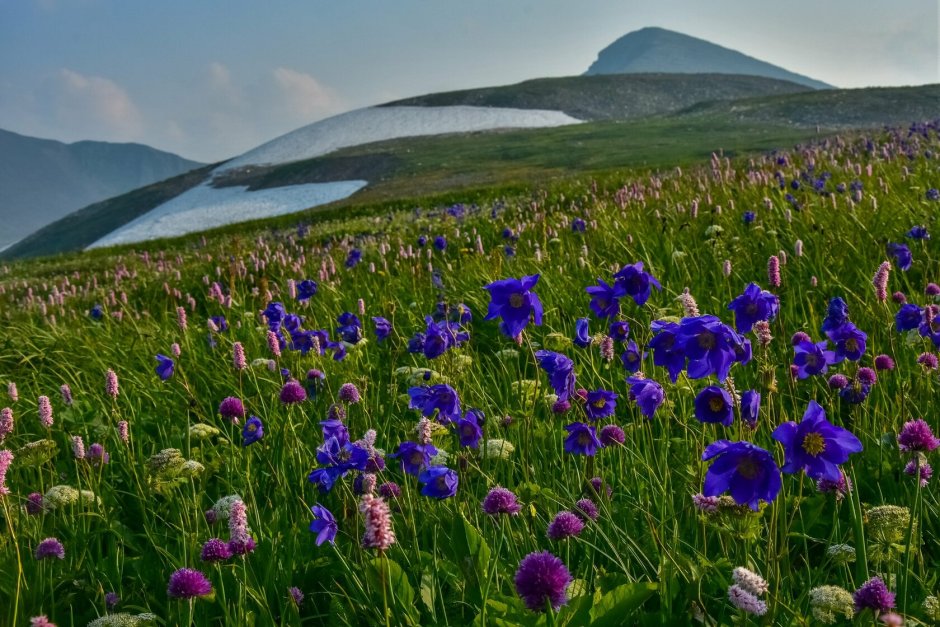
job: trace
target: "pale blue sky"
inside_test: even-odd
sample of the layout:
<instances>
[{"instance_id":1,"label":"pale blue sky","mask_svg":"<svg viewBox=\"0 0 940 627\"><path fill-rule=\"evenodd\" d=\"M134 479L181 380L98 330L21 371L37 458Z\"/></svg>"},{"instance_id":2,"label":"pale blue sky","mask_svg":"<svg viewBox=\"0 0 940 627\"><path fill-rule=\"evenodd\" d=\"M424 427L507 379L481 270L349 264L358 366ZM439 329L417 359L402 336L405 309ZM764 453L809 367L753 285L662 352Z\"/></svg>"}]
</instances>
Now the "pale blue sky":
<instances>
[{"instance_id":1,"label":"pale blue sky","mask_svg":"<svg viewBox=\"0 0 940 627\"><path fill-rule=\"evenodd\" d=\"M317 0L0 0L0 128L67 141L83 139L138 141L203 161L226 159L292 129L342 111L421 93L516 82L530 78L582 74L602 48L627 32L646 26L660 26L700 37L840 87L937 83L940 21L936 0L792 0L783 4L745 0L663 0L643 3L611 0Z\"/></svg>"}]
</instances>

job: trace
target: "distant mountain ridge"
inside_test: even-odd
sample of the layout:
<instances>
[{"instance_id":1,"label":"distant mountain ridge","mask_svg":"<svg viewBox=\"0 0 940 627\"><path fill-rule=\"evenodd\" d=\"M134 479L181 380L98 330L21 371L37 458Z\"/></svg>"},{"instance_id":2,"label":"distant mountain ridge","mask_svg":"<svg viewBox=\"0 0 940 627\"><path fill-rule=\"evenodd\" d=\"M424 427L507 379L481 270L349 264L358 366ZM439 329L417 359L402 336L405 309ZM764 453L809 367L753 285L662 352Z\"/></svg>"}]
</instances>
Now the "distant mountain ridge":
<instances>
[{"instance_id":1,"label":"distant mountain ridge","mask_svg":"<svg viewBox=\"0 0 940 627\"><path fill-rule=\"evenodd\" d=\"M141 144L82 141L69 144L53 140L35 138L0 129L0 250L10 245L42 227L82 207L186 172L203 164Z\"/></svg>"},{"instance_id":2,"label":"distant mountain ridge","mask_svg":"<svg viewBox=\"0 0 940 627\"><path fill-rule=\"evenodd\" d=\"M815 89L829 89L834 87L823 82L785 69L699 38L657 27L647 27L624 35L602 50L585 75L649 73L711 73L753 75L790 81Z\"/></svg>"}]
</instances>

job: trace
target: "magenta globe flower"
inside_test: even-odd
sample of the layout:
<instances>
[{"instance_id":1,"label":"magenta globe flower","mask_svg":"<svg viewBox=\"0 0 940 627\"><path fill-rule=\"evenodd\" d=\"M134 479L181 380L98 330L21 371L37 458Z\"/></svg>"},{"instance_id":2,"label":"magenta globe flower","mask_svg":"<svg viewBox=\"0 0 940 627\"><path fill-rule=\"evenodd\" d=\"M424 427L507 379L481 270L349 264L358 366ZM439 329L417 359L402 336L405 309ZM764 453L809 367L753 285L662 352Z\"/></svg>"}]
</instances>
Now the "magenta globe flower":
<instances>
[{"instance_id":1,"label":"magenta globe flower","mask_svg":"<svg viewBox=\"0 0 940 627\"><path fill-rule=\"evenodd\" d=\"M483 501L481 505L483 512L491 516L495 516L499 514L506 514L514 516L520 512L521 508L514 493L507 489L499 486L496 486L489 491Z\"/></svg>"},{"instance_id":2,"label":"magenta globe flower","mask_svg":"<svg viewBox=\"0 0 940 627\"><path fill-rule=\"evenodd\" d=\"M830 481L838 481L841 476L839 465L847 461L850 454L862 451L862 444L856 436L844 428L833 425L827 421L825 411L816 401L811 401L800 423L791 421L782 424L773 432L772 437L783 444L787 461L781 470L787 473L794 473L804 470L808 476L814 479L826 479Z\"/></svg>"},{"instance_id":3,"label":"magenta globe flower","mask_svg":"<svg viewBox=\"0 0 940 627\"><path fill-rule=\"evenodd\" d=\"M167 593L170 598L179 599L186 599L209 596L213 592L211 583L202 572L194 569L187 568L183 568L174 572L171 576L168 584Z\"/></svg>"},{"instance_id":4,"label":"magenta globe flower","mask_svg":"<svg viewBox=\"0 0 940 627\"><path fill-rule=\"evenodd\" d=\"M549 604L555 612L563 605L567 603L567 587L572 582L572 577L562 561L547 551L527 555L520 563L514 579L516 591L528 609L538 612L546 610Z\"/></svg>"}]
</instances>

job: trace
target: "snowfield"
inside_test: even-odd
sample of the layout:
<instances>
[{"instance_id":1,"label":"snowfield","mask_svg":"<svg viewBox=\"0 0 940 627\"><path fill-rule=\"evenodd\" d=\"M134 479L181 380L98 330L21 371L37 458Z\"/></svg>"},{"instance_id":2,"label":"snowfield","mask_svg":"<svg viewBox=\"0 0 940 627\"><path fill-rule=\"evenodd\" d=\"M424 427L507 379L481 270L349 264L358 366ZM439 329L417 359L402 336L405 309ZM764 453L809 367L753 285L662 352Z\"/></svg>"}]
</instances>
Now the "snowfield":
<instances>
[{"instance_id":1,"label":"snowfield","mask_svg":"<svg viewBox=\"0 0 940 627\"><path fill-rule=\"evenodd\" d=\"M88 249L176 236L239 222L292 213L345 198L364 187L367 183L361 180L299 185L253 191L249 192L245 186L214 188L207 182L187 191L114 231L90 245Z\"/></svg>"},{"instance_id":2,"label":"snowfield","mask_svg":"<svg viewBox=\"0 0 940 627\"><path fill-rule=\"evenodd\" d=\"M249 151L216 168L215 173L256 165L274 165L321 156L342 148L395 138L516 128L530 128L553 127L580 123L581 121L560 111L464 106L429 107L413 106L365 108L331 117L295 130Z\"/></svg>"},{"instance_id":3,"label":"snowfield","mask_svg":"<svg viewBox=\"0 0 940 627\"><path fill-rule=\"evenodd\" d=\"M295 130L245 153L216 168L213 175L240 168L288 163L324 155L339 149L388 139L503 129L553 127L582 122L559 111L465 106L430 107L401 106L365 108L338 115ZM367 185L367 181L355 180L281 187L248 192L244 186L213 188L209 180L155 208L90 245L88 249L176 236L234 223L296 212L345 198Z\"/></svg>"}]
</instances>

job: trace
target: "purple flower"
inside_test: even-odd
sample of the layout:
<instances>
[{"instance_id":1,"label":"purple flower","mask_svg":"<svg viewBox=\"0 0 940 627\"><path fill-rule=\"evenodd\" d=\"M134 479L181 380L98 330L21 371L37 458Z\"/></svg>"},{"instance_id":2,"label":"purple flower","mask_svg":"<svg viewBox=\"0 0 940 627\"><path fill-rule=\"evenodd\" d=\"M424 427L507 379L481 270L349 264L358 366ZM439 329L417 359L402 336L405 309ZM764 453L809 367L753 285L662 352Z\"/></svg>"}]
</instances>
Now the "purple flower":
<instances>
[{"instance_id":1,"label":"purple flower","mask_svg":"<svg viewBox=\"0 0 940 627\"><path fill-rule=\"evenodd\" d=\"M245 410L242 401L236 397L226 397L220 404L218 412L221 416L237 424L238 419L245 417Z\"/></svg>"},{"instance_id":2,"label":"purple flower","mask_svg":"<svg viewBox=\"0 0 940 627\"><path fill-rule=\"evenodd\" d=\"M909 452L920 452L924 453L932 451L940 447L940 440L933 433L931 428L927 422L922 419L913 420L905 423L897 437L899 447L902 451Z\"/></svg>"},{"instance_id":3,"label":"purple flower","mask_svg":"<svg viewBox=\"0 0 940 627\"><path fill-rule=\"evenodd\" d=\"M580 422L575 422L564 427L569 434L566 438L564 444L564 449L566 453L591 456L595 455L598 449L601 448L601 443L597 437L595 428Z\"/></svg>"},{"instance_id":4,"label":"purple flower","mask_svg":"<svg viewBox=\"0 0 940 627\"><path fill-rule=\"evenodd\" d=\"M201 560L205 562L214 562L225 561L231 558L232 554L226 542L217 538L212 538L204 543L201 550Z\"/></svg>"},{"instance_id":5,"label":"purple flower","mask_svg":"<svg viewBox=\"0 0 940 627\"><path fill-rule=\"evenodd\" d=\"M923 311L917 304L903 304L895 316L895 329L899 332L903 332L918 328L921 324L923 316Z\"/></svg>"},{"instance_id":6,"label":"purple flower","mask_svg":"<svg viewBox=\"0 0 940 627\"><path fill-rule=\"evenodd\" d=\"M307 301L317 293L318 287L317 283L307 278L296 285L297 293L297 300L301 302Z\"/></svg>"},{"instance_id":7,"label":"purple flower","mask_svg":"<svg viewBox=\"0 0 940 627\"><path fill-rule=\"evenodd\" d=\"M715 497L729 490L735 502L740 505L748 505L752 510L757 511L760 498L767 502L774 501L782 486L780 470L769 452L747 441L733 442L726 440L719 440L709 445L703 453L702 460L705 461L716 458L706 473L702 492L705 497Z\"/></svg>"},{"instance_id":8,"label":"purple flower","mask_svg":"<svg viewBox=\"0 0 940 627\"><path fill-rule=\"evenodd\" d=\"M521 562L514 578L515 587L518 594L528 609L538 612L546 610L549 604L555 612L563 605L567 603L567 587L572 581L572 577L562 561L547 551L527 555Z\"/></svg>"},{"instance_id":9,"label":"purple flower","mask_svg":"<svg viewBox=\"0 0 940 627\"><path fill-rule=\"evenodd\" d=\"M722 382L726 379L733 362L738 361L736 347L739 343L739 339L732 329L720 321L716 316L709 315L694 317L688 317L681 320L675 343L681 346L684 354L688 359L688 376L692 379L703 378L713 374Z\"/></svg>"},{"instance_id":10,"label":"purple flower","mask_svg":"<svg viewBox=\"0 0 940 627\"><path fill-rule=\"evenodd\" d=\"M573 369L573 361L565 355L547 350L540 350L535 353L539 366L548 373L551 386L561 401L568 400L574 392L576 379Z\"/></svg>"},{"instance_id":11,"label":"purple flower","mask_svg":"<svg viewBox=\"0 0 940 627\"><path fill-rule=\"evenodd\" d=\"M680 326L675 323L656 320L651 323L651 329L654 335L648 345L653 351L653 357L654 365L667 368L672 382L676 382L679 374L684 369L686 358L681 344L677 342Z\"/></svg>"},{"instance_id":12,"label":"purple flower","mask_svg":"<svg viewBox=\"0 0 940 627\"><path fill-rule=\"evenodd\" d=\"M612 323L609 328L609 335L614 341L625 342L628 338L630 330L629 324L625 321L617 321Z\"/></svg>"},{"instance_id":13,"label":"purple flower","mask_svg":"<svg viewBox=\"0 0 940 627\"><path fill-rule=\"evenodd\" d=\"M436 236L433 241L433 245L437 250L442 251L446 249L447 245L447 241L445 237L441 236Z\"/></svg>"},{"instance_id":14,"label":"purple flower","mask_svg":"<svg viewBox=\"0 0 940 627\"><path fill-rule=\"evenodd\" d=\"M639 377L630 377L625 380L631 386L629 394L630 400L635 402L640 409L641 413L649 419L653 418L656 410L663 403L665 398L662 386L657 382L653 380Z\"/></svg>"},{"instance_id":15,"label":"purple flower","mask_svg":"<svg viewBox=\"0 0 940 627\"><path fill-rule=\"evenodd\" d=\"M401 493L400 487L395 482L387 482L382 484L378 488L378 492L381 497L387 500L397 499Z\"/></svg>"},{"instance_id":16,"label":"purple flower","mask_svg":"<svg viewBox=\"0 0 940 627\"><path fill-rule=\"evenodd\" d=\"M804 470L808 476L814 479L827 479L831 481L838 481L841 475L838 465L847 461L850 454L860 452L863 447L858 438L846 429L833 425L826 420L825 410L815 401L811 401L800 423L790 421L782 424L772 433L772 437L784 445L786 462L781 471L788 473L795 473Z\"/></svg>"},{"instance_id":17,"label":"purple flower","mask_svg":"<svg viewBox=\"0 0 940 627\"><path fill-rule=\"evenodd\" d=\"M579 535L584 527L584 523L578 516L571 512L567 511L562 511L555 516L548 526L547 531L547 537L551 540L556 541Z\"/></svg>"},{"instance_id":18,"label":"purple flower","mask_svg":"<svg viewBox=\"0 0 940 627\"><path fill-rule=\"evenodd\" d=\"M840 327L847 322L849 313L847 303L840 297L833 297L829 302L827 309L827 315L822 324L821 330L828 335L832 331Z\"/></svg>"},{"instance_id":19,"label":"purple flower","mask_svg":"<svg viewBox=\"0 0 940 627\"><path fill-rule=\"evenodd\" d=\"M600 389L588 392L585 407L585 411L589 419L595 421L613 415L616 407L616 400L619 396L614 392Z\"/></svg>"},{"instance_id":20,"label":"purple flower","mask_svg":"<svg viewBox=\"0 0 940 627\"><path fill-rule=\"evenodd\" d=\"M482 431L478 419L478 415L482 416L482 411L475 409L471 409L466 412L465 416L456 422L456 430L459 440L461 446L473 448L478 448L482 435Z\"/></svg>"},{"instance_id":21,"label":"purple flower","mask_svg":"<svg viewBox=\"0 0 940 627\"><path fill-rule=\"evenodd\" d=\"M355 404L360 402L361 398L357 387L352 383L347 382L341 385L338 395L340 401L349 404Z\"/></svg>"},{"instance_id":22,"label":"purple flower","mask_svg":"<svg viewBox=\"0 0 940 627\"><path fill-rule=\"evenodd\" d=\"M208 596L213 592L211 583L202 572L194 569L187 568L183 568L174 572L171 576L168 584L167 593L169 597L177 599L185 599Z\"/></svg>"},{"instance_id":23,"label":"purple flower","mask_svg":"<svg viewBox=\"0 0 940 627\"><path fill-rule=\"evenodd\" d=\"M734 405L733 400L726 390L717 386L708 386L700 391L694 400L695 415L698 420L704 423L718 423L728 426L732 426L734 415L733 411Z\"/></svg>"},{"instance_id":24,"label":"purple flower","mask_svg":"<svg viewBox=\"0 0 940 627\"><path fill-rule=\"evenodd\" d=\"M588 520L596 521L599 516L599 511L596 504L590 499L585 498L578 500L575 504L574 513L584 520Z\"/></svg>"},{"instance_id":25,"label":"purple flower","mask_svg":"<svg viewBox=\"0 0 940 627\"><path fill-rule=\"evenodd\" d=\"M540 326L542 322L543 310L542 304L537 294L531 291L538 282L540 275L536 274L531 276L525 276L520 279L510 278L496 281L487 285L484 289L489 290L491 299L485 320L492 320L501 317L500 331L505 335L511 338L515 338L524 330L531 317L536 326Z\"/></svg>"},{"instance_id":26,"label":"purple flower","mask_svg":"<svg viewBox=\"0 0 940 627\"><path fill-rule=\"evenodd\" d=\"M389 456L398 459L404 472L416 476L420 473L422 469L429 466L431 458L437 454L438 450L431 444L422 444L411 441L407 441L399 444L397 451Z\"/></svg>"},{"instance_id":27,"label":"purple flower","mask_svg":"<svg viewBox=\"0 0 940 627\"><path fill-rule=\"evenodd\" d=\"M242 430L243 442L243 446L248 446L260 440L264 435L263 422L256 416L250 416Z\"/></svg>"},{"instance_id":28,"label":"purple flower","mask_svg":"<svg viewBox=\"0 0 940 627\"><path fill-rule=\"evenodd\" d=\"M579 318L576 322L576 329L574 341L575 345L581 348L586 348L592 343L592 339L589 333L589 318Z\"/></svg>"},{"instance_id":29,"label":"purple flower","mask_svg":"<svg viewBox=\"0 0 940 627\"><path fill-rule=\"evenodd\" d=\"M740 409L742 421L752 429L756 428L759 416L759 412L761 403L761 394L755 390L746 390L741 397Z\"/></svg>"},{"instance_id":30,"label":"purple flower","mask_svg":"<svg viewBox=\"0 0 940 627\"><path fill-rule=\"evenodd\" d=\"M651 287L661 290L661 286L655 277L645 271L643 261L630 265L626 265L618 272L613 275L616 280L616 285L627 295L634 299L637 305L642 306L649 298L651 294Z\"/></svg>"},{"instance_id":31,"label":"purple flower","mask_svg":"<svg viewBox=\"0 0 940 627\"><path fill-rule=\"evenodd\" d=\"M438 420L444 423L450 423L459 420L461 416L460 400L456 390L446 384L438 384L431 386L423 386L413 387L408 390L410 398L409 408L420 410L424 416L431 417L438 411Z\"/></svg>"},{"instance_id":32,"label":"purple flower","mask_svg":"<svg viewBox=\"0 0 940 627\"><path fill-rule=\"evenodd\" d=\"M349 312L344 312L337 319L340 326L337 329L337 334L346 342L350 344L357 344L362 338L362 326L360 320L356 315Z\"/></svg>"},{"instance_id":33,"label":"purple flower","mask_svg":"<svg viewBox=\"0 0 940 627\"><path fill-rule=\"evenodd\" d=\"M890 256L894 257L896 266L902 271L905 271L909 270L912 264L912 254L910 250L906 245L898 243L889 243L887 246L887 251Z\"/></svg>"},{"instance_id":34,"label":"purple flower","mask_svg":"<svg viewBox=\"0 0 940 627\"><path fill-rule=\"evenodd\" d=\"M735 320L736 330L740 333L750 332L756 322L764 320L773 320L777 315L779 308L779 300L777 296L760 288L756 283L750 283L745 289L743 293L737 297L728 305L728 309L735 312Z\"/></svg>"},{"instance_id":35,"label":"purple flower","mask_svg":"<svg viewBox=\"0 0 940 627\"><path fill-rule=\"evenodd\" d=\"M121 599L119 595L115 592L111 591L111 592L106 593L104 598L108 609L112 609L120 603Z\"/></svg>"},{"instance_id":36,"label":"purple flower","mask_svg":"<svg viewBox=\"0 0 940 627\"><path fill-rule=\"evenodd\" d=\"M856 374L857 380L863 385L871 386L875 384L877 380L877 376L875 371L868 367L860 367Z\"/></svg>"},{"instance_id":37,"label":"purple flower","mask_svg":"<svg viewBox=\"0 0 940 627\"><path fill-rule=\"evenodd\" d=\"M607 424L601 430L599 436L602 446L606 447L616 445L622 445L625 441L625 434L622 428L614 424Z\"/></svg>"},{"instance_id":38,"label":"purple flower","mask_svg":"<svg viewBox=\"0 0 940 627\"><path fill-rule=\"evenodd\" d=\"M335 545L335 540L338 530L338 526L335 518L331 512L318 503L311 508L314 518L309 527L310 531L317 534L316 545L321 546L325 541Z\"/></svg>"},{"instance_id":39,"label":"purple flower","mask_svg":"<svg viewBox=\"0 0 940 627\"><path fill-rule=\"evenodd\" d=\"M835 329L831 330L827 334L829 338L835 345L835 360L831 363L839 363L844 359L848 359L852 361L858 361L865 352L866 346L867 335L856 327L853 323L847 321Z\"/></svg>"},{"instance_id":40,"label":"purple flower","mask_svg":"<svg viewBox=\"0 0 940 627\"><path fill-rule=\"evenodd\" d=\"M280 401L284 404L294 404L302 402L308 397L303 386L297 381L292 379L286 382L283 386L279 395Z\"/></svg>"},{"instance_id":41,"label":"purple flower","mask_svg":"<svg viewBox=\"0 0 940 627\"><path fill-rule=\"evenodd\" d=\"M419 482L423 484L421 491L421 495L439 499L443 499L451 497L455 495L457 491L459 481L456 471L440 466L433 466L422 471L418 477Z\"/></svg>"},{"instance_id":42,"label":"purple flower","mask_svg":"<svg viewBox=\"0 0 940 627\"><path fill-rule=\"evenodd\" d=\"M173 359L161 354L157 354L155 358L158 363L155 369L156 374L164 381L168 379L173 375L175 364Z\"/></svg>"},{"instance_id":43,"label":"purple flower","mask_svg":"<svg viewBox=\"0 0 940 627\"><path fill-rule=\"evenodd\" d=\"M362 257L362 253L360 249L352 248L349 252L345 261L345 267L350 269L354 267L360 263Z\"/></svg>"},{"instance_id":44,"label":"purple flower","mask_svg":"<svg viewBox=\"0 0 940 627\"><path fill-rule=\"evenodd\" d=\"M826 350L827 346L826 340L818 343L814 343L810 341L802 341L794 347L795 354L794 361L794 365L796 366L797 378L804 379L817 374L823 374L827 371L828 365L835 363L836 356L832 351Z\"/></svg>"},{"instance_id":45,"label":"purple flower","mask_svg":"<svg viewBox=\"0 0 940 627\"><path fill-rule=\"evenodd\" d=\"M304 593L297 587L293 586L288 589L288 591L290 598L297 607L301 605L304 599Z\"/></svg>"},{"instance_id":46,"label":"purple flower","mask_svg":"<svg viewBox=\"0 0 940 627\"><path fill-rule=\"evenodd\" d=\"M37 545L34 556L38 560L53 558L63 560L65 556L64 546L57 538L51 537L43 540Z\"/></svg>"},{"instance_id":47,"label":"purple flower","mask_svg":"<svg viewBox=\"0 0 940 627\"><path fill-rule=\"evenodd\" d=\"M627 344L626 348L621 355L621 362L626 372L635 373L640 369L644 355L640 351L636 343L631 339Z\"/></svg>"},{"instance_id":48,"label":"purple flower","mask_svg":"<svg viewBox=\"0 0 940 627\"><path fill-rule=\"evenodd\" d=\"M386 339L391 334L392 328L390 321L383 317L373 317L372 319L375 329L375 333L378 341L380 342Z\"/></svg>"},{"instance_id":49,"label":"purple flower","mask_svg":"<svg viewBox=\"0 0 940 627\"><path fill-rule=\"evenodd\" d=\"M891 356L885 354L881 354L876 356L874 361L875 369L879 371L889 371L894 370L895 366L895 362Z\"/></svg>"},{"instance_id":50,"label":"purple flower","mask_svg":"<svg viewBox=\"0 0 940 627\"><path fill-rule=\"evenodd\" d=\"M930 236L925 226L918 225L914 225L906 234L908 238L921 240L930 239Z\"/></svg>"},{"instance_id":51,"label":"purple flower","mask_svg":"<svg viewBox=\"0 0 940 627\"><path fill-rule=\"evenodd\" d=\"M489 490L482 503L482 509L487 515L494 516L500 514L506 514L514 516L520 512L521 508L514 493L507 489L499 486L497 486Z\"/></svg>"},{"instance_id":52,"label":"purple flower","mask_svg":"<svg viewBox=\"0 0 940 627\"><path fill-rule=\"evenodd\" d=\"M619 286L612 286L598 278L598 285L585 288L585 291L592 297L589 306L594 313L600 318L610 318L618 315L620 311L619 299L626 294Z\"/></svg>"},{"instance_id":53,"label":"purple flower","mask_svg":"<svg viewBox=\"0 0 940 627\"><path fill-rule=\"evenodd\" d=\"M857 612L866 609L871 609L877 612L885 612L895 607L895 594L890 592L882 579L876 576L863 583L853 595Z\"/></svg>"}]
</instances>

